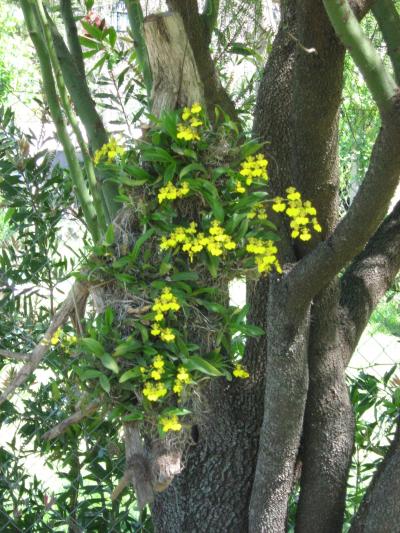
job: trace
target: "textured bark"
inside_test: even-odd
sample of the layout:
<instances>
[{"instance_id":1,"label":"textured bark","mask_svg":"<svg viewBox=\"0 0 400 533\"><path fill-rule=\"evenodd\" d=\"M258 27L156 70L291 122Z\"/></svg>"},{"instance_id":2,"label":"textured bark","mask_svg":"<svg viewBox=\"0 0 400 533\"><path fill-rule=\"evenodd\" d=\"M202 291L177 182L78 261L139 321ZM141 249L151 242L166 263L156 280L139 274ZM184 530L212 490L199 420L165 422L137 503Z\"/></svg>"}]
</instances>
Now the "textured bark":
<instances>
[{"instance_id":1,"label":"textured bark","mask_svg":"<svg viewBox=\"0 0 400 533\"><path fill-rule=\"evenodd\" d=\"M341 283L341 304L345 317L345 333L349 343L355 348L362 333L365 328L372 313L381 299L392 284L400 269L400 201L388 217L384 221L363 252L357 256L343 277ZM348 364L349 360L344 363Z\"/></svg>"},{"instance_id":2,"label":"textured bark","mask_svg":"<svg viewBox=\"0 0 400 533\"><path fill-rule=\"evenodd\" d=\"M203 84L207 109L210 116L213 117L215 106L219 106L233 119L237 119L237 113L233 102L221 84L209 48L211 37L206 21L199 13L197 0L166 0L170 9L180 14L183 20L185 27L194 55L199 73Z\"/></svg>"},{"instance_id":3,"label":"textured bark","mask_svg":"<svg viewBox=\"0 0 400 533\"><path fill-rule=\"evenodd\" d=\"M153 88L151 97L152 103L152 112L158 117L163 110L170 110L190 105L196 102L204 103L204 87L197 68L191 45L187 36L181 16L177 13L168 13L157 15L151 15L145 19L144 28L145 37L153 79Z\"/></svg>"},{"instance_id":4,"label":"textured bark","mask_svg":"<svg viewBox=\"0 0 400 533\"><path fill-rule=\"evenodd\" d=\"M296 521L296 533L338 533L342 531L347 478L352 456L354 432L354 419L345 379L345 361L351 349L344 338L341 326L341 315L338 303L340 293L337 280L314 300L311 313L311 324L309 348L309 365L310 379L302 441L302 471L300 493Z\"/></svg>"},{"instance_id":5,"label":"textured bark","mask_svg":"<svg viewBox=\"0 0 400 533\"><path fill-rule=\"evenodd\" d=\"M400 426L398 423L396 434L390 447L389 451L379 467L360 507L349 533L394 533L399 531L400 516Z\"/></svg>"},{"instance_id":6,"label":"textured bark","mask_svg":"<svg viewBox=\"0 0 400 533\"><path fill-rule=\"evenodd\" d=\"M185 468L166 491L157 496L153 508L153 519L157 531L164 533L212 532L229 533L235 531L246 532L248 528L248 505L253 477L253 471L257 446L257 435L252 417L244 418L241 414L246 406L239 403L234 391L235 385L226 386L223 382L215 382L207 385L206 389L202 391L202 414L193 429L194 442L184 459ZM252 383L246 382L243 386L251 394Z\"/></svg>"},{"instance_id":7,"label":"textured bark","mask_svg":"<svg viewBox=\"0 0 400 533\"><path fill-rule=\"evenodd\" d=\"M289 303L290 297L285 290L284 281L277 280L271 281L268 299L268 310L267 347L268 353L266 374L263 423L261 429L257 462L250 506L249 526L252 532L261 532L276 533L284 531L286 521L288 500L293 484L295 465L300 442L308 384L307 343L309 321L308 308L298 308L295 313L291 312Z\"/></svg>"}]
</instances>

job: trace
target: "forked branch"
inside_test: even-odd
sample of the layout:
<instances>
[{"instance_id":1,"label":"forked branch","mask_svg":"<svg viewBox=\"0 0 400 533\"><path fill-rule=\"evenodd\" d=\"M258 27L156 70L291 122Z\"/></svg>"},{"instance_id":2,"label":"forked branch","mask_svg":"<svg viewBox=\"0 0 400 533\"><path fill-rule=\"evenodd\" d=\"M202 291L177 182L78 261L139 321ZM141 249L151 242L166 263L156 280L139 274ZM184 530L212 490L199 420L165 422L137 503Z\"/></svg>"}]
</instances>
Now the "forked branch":
<instances>
[{"instance_id":1,"label":"forked branch","mask_svg":"<svg viewBox=\"0 0 400 533\"><path fill-rule=\"evenodd\" d=\"M66 323L71 314L75 313L80 307L82 303L88 296L88 286L80 282L75 282L66 299L55 315L42 340L33 350L29 357L28 361L17 374L15 378L6 388L0 396L0 405L12 395L17 388L26 382L43 359L51 346L51 340L58 329Z\"/></svg>"}]
</instances>

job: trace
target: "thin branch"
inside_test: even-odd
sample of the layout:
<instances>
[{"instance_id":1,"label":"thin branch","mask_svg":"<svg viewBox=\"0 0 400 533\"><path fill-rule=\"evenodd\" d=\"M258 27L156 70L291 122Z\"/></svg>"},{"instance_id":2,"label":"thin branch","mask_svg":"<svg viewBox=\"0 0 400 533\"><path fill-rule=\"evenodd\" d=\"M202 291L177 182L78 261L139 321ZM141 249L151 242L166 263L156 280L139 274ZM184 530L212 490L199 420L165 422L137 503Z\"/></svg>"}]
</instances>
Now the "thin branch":
<instances>
[{"instance_id":1,"label":"thin branch","mask_svg":"<svg viewBox=\"0 0 400 533\"><path fill-rule=\"evenodd\" d=\"M73 13L71 0L60 0L60 9L66 31L70 52L80 76L84 79L86 78L84 62L81 45L79 41L78 32Z\"/></svg>"},{"instance_id":2,"label":"thin branch","mask_svg":"<svg viewBox=\"0 0 400 533\"><path fill-rule=\"evenodd\" d=\"M8 350L0 349L0 356L5 358L12 359L18 361L28 361L30 356L24 353L14 352Z\"/></svg>"},{"instance_id":3,"label":"thin branch","mask_svg":"<svg viewBox=\"0 0 400 533\"><path fill-rule=\"evenodd\" d=\"M143 12L141 7L140 0L125 0L125 4L127 9L130 26L132 32L137 59L143 74L144 81L149 101L152 89L152 76L146 43L145 42L143 28Z\"/></svg>"},{"instance_id":4,"label":"thin branch","mask_svg":"<svg viewBox=\"0 0 400 533\"><path fill-rule=\"evenodd\" d=\"M372 7L372 11L379 25L383 38L386 43L389 56L391 60L397 84L400 84L400 16L393 1L394 0L380 0L375 2Z\"/></svg>"},{"instance_id":5,"label":"thin branch","mask_svg":"<svg viewBox=\"0 0 400 533\"><path fill-rule=\"evenodd\" d=\"M18 373L15 378L6 388L0 396L0 405L12 395L16 389L24 383L31 375L43 359L51 346L51 340L57 330L65 324L71 314L75 312L75 309L78 304L87 298L88 294L88 286L80 282L75 282L66 299L60 308L56 313L42 340L33 350L29 357L28 361Z\"/></svg>"},{"instance_id":6,"label":"thin branch","mask_svg":"<svg viewBox=\"0 0 400 533\"><path fill-rule=\"evenodd\" d=\"M347 0L323 0L327 12L331 22L337 34L350 53L355 63L360 70L372 95L382 114L390 110L392 106L392 100L397 92L397 85L391 76L387 71L378 53L368 38L365 36L359 23Z\"/></svg>"},{"instance_id":7,"label":"thin branch","mask_svg":"<svg viewBox=\"0 0 400 533\"><path fill-rule=\"evenodd\" d=\"M78 410L73 414L58 424L48 431L42 436L43 440L52 440L60 436L67 431L67 430L72 424L77 424L97 411L101 402L101 399L96 399L83 408Z\"/></svg>"}]
</instances>

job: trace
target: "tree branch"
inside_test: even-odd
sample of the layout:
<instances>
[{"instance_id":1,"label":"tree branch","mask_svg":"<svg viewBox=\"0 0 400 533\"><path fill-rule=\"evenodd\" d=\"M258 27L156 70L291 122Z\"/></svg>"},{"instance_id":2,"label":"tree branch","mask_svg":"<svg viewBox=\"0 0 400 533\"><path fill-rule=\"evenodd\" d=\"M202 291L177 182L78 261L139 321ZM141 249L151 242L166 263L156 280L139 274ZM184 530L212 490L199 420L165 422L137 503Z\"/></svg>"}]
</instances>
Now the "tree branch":
<instances>
[{"instance_id":1,"label":"tree branch","mask_svg":"<svg viewBox=\"0 0 400 533\"><path fill-rule=\"evenodd\" d=\"M13 352L8 350L0 349L0 356L5 358L12 359L18 361L26 361L29 359L29 355L23 353Z\"/></svg>"},{"instance_id":2,"label":"tree branch","mask_svg":"<svg viewBox=\"0 0 400 533\"><path fill-rule=\"evenodd\" d=\"M18 373L15 378L6 388L0 396L0 405L12 395L16 389L26 381L38 366L48 351L51 345L51 340L57 330L65 324L71 314L75 312L75 309L79 309L81 302L87 298L88 294L88 289L87 285L80 282L75 282L66 299L60 308L56 313L42 340L33 350L29 357L28 361Z\"/></svg>"},{"instance_id":3,"label":"tree branch","mask_svg":"<svg viewBox=\"0 0 400 533\"><path fill-rule=\"evenodd\" d=\"M400 152L397 147L400 142L400 114L397 106L392 107L392 117L385 120L374 146L369 167L363 182L347 213L338 225L333 234L308 255L296 264L287 276L290 293L297 295L294 299L294 305L304 305L325 287L334 276L340 272L353 257L359 253L380 225L386 214L392 197L398 184L400 172Z\"/></svg>"},{"instance_id":4,"label":"tree branch","mask_svg":"<svg viewBox=\"0 0 400 533\"><path fill-rule=\"evenodd\" d=\"M125 0L125 4L127 9L130 26L132 32L137 59L143 73L144 81L148 97L149 101L151 93L153 81L152 80L152 76L146 44L144 37L143 26L143 12L141 7L140 0Z\"/></svg>"},{"instance_id":5,"label":"tree branch","mask_svg":"<svg viewBox=\"0 0 400 533\"><path fill-rule=\"evenodd\" d=\"M336 32L344 45L345 45L362 74L370 91L382 114L391 109L392 105L392 100L397 92L397 88L396 84L386 69L378 53L370 41L364 34L358 21L347 0L323 0L327 13Z\"/></svg>"},{"instance_id":6,"label":"tree branch","mask_svg":"<svg viewBox=\"0 0 400 533\"><path fill-rule=\"evenodd\" d=\"M70 52L75 64L81 79L85 80L86 76L83 55L79 39L78 32L73 13L71 0L60 0L60 8L66 32Z\"/></svg>"},{"instance_id":7,"label":"tree branch","mask_svg":"<svg viewBox=\"0 0 400 533\"><path fill-rule=\"evenodd\" d=\"M393 1L394 0L380 0L375 2L372 7L372 11L377 21L387 46L388 53L392 63L396 81L400 85L400 16Z\"/></svg>"},{"instance_id":8,"label":"tree branch","mask_svg":"<svg viewBox=\"0 0 400 533\"><path fill-rule=\"evenodd\" d=\"M89 416L98 410L101 401L100 399L96 399L83 408L78 410L73 414L61 422L45 433L42 437L45 440L52 440L62 435L71 425L76 424L80 422L85 418Z\"/></svg>"},{"instance_id":9,"label":"tree branch","mask_svg":"<svg viewBox=\"0 0 400 533\"><path fill-rule=\"evenodd\" d=\"M356 257L341 280L341 297L340 304L345 313L344 327L346 336L353 349L357 344L359 339L368 322L372 312L393 282L400 269L400 200L390 215L386 218L368 244L363 252ZM345 365L350 361L346 360Z\"/></svg>"},{"instance_id":10,"label":"tree branch","mask_svg":"<svg viewBox=\"0 0 400 533\"><path fill-rule=\"evenodd\" d=\"M86 130L91 147L96 150L108 142L108 135L104 126L102 119L98 113L94 101L91 96L86 79L80 76L76 64L54 22L48 18L57 55L65 82L72 99L78 115L82 122Z\"/></svg>"},{"instance_id":11,"label":"tree branch","mask_svg":"<svg viewBox=\"0 0 400 533\"><path fill-rule=\"evenodd\" d=\"M350 529L349 533L384 532L397 532L399 527L400 507L400 423L398 420L397 430L388 452L378 468L368 489Z\"/></svg>"}]
</instances>

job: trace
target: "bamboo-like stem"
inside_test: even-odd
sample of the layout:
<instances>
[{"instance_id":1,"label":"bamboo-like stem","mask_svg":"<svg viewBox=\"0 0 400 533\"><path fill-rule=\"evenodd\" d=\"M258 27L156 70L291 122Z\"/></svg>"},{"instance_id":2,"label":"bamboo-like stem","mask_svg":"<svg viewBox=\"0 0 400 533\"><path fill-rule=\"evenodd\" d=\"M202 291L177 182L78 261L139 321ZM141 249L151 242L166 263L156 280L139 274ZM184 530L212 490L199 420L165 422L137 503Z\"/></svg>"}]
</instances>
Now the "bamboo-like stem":
<instances>
[{"instance_id":1,"label":"bamboo-like stem","mask_svg":"<svg viewBox=\"0 0 400 533\"><path fill-rule=\"evenodd\" d=\"M360 25L347 0L323 0L324 5L330 20L339 38L348 50L357 66L361 72L372 95L381 113L384 114L392 109L392 100L397 91L397 86L393 78L387 71L378 53L370 41L364 34Z\"/></svg>"},{"instance_id":2,"label":"bamboo-like stem","mask_svg":"<svg viewBox=\"0 0 400 533\"><path fill-rule=\"evenodd\" d=\"M38 56L44 87L51 116L55 125L58 137L63 147L74 186L80 204L82 208L86 224L95 242L99 242L100 236L96 211L89 190L86 185L79 162L74 148L69 136L64 118L59 101L50 60L49 60L47 48L35 16L35 5L32 0L21 0L21 5L28 30Z\"/></svg>"},{"instance_id":3,"label":"bamboo-like stem","mask_svg":"<svg viewBox=\"0 0 400 533\"><path fill-rule=\"evenodd\" d=\"M151 109L150 97L152 89L152 76L146 43L145 43L143 27L143 12L141 7L140 0L125 0L125 4L127 9L130 26L132 32L136 54L139 65L142 70L146 89L149 101L149 106Z\"/></svg>"},{"instance_id":4,"label":"bamboo-like stem","mask_svg":"<svg viewBox=\"0 0 400 533\"><path fill-rule=\"evenodd\" d=\"M42 0L36 0L37 10L36 10L38 21L41 25L46 43L49 56L51 62L59 93L62 106L75 135L82 154L85 169L91 194L98 219L99 226L102 234L106 232L108 226L111 222L110 216L108 215L107 208L100 195L100 186L96 178L92 160L88 148L81 131L76 117L71 107L61 69L54 46L51 32L43 6Z\"/></svg>"},{"instance_id":5,"label":"bamboo-like stem","mask_svg":"<svg viewBox=\"0 0 400 533\"><path fill-rule=\"evenodd\" d=\"M397 84L400 85L400 16L394 4L393 0L380 0L373 3L372 10L377 21L383 36L383 38L387 46L388 54L391 60Z\"/></svg>"}]
</instances>

